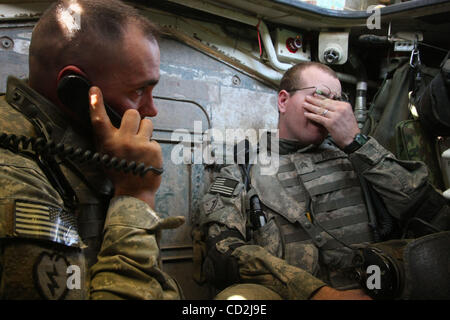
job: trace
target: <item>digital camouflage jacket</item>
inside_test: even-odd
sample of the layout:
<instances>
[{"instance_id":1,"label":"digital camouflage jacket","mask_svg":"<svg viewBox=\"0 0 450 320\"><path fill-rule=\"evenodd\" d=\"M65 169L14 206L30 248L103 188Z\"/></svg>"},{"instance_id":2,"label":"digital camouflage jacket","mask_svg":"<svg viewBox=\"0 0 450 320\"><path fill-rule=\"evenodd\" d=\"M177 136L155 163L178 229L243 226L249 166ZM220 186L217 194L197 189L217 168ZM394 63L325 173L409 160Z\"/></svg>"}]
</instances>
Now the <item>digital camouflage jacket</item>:
<instances>
[{"instance_id":1,"label":"digital camouflage jacket","mask_svg":"<svg viewBox=\"0 0 450 320\"><path fill-rule=\"evenodd\" d=\"M358 284L350 275L355 248L374 242L366 201L367 194L361 188L362 179L374 190L396 224L402 225L427 198L430 192L438 194L429 184L427 170L424 163L398 160L371 137L368 142L351 155L347 155L327 140L320 146L296 147L294 142L284 141L284 149L280 143L280 154L271 154L279 157L279 168L275 175L262 175L259 164L252 165L251 174L251 188L248 192L244 185L243 174L237 164L223 168L205 196L201 205L198 223L203 233L206 244L204 270L206 278L220 287L228 286L233 282L249 282L264 285L286 299L307 299L318 289L326 284L338 289L357 288ZM251 228L250 217L250 199L254 194L259 197L266 221L265 225L256 230ZM225 277L220 265L230 269L236 265L236 275ZM436 210L429 218L438 215Z\"/></svg>"}]
</instances>

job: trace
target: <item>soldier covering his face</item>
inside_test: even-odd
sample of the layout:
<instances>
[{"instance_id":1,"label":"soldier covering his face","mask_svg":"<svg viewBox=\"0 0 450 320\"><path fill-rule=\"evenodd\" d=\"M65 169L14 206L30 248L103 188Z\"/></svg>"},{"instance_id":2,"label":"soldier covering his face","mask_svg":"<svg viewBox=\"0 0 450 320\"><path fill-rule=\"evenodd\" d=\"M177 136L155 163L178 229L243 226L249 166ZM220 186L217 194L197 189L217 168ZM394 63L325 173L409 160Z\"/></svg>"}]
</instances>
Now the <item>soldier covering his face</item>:
<instances>
[{"instance_id":1,"label":"soldier covering his face","mask_svg":"<svg viewBox=\"0 0 450 320\"><path fill-rule=\"evenodd\" d=\"M413 217L418 216L437 226L436 230L448 230L448 211L444 199L427 181L427 169L422 163L398 160L373 138L361 135L351 105L343 99L340 83L334 71L322 64L312 62L297 65L288 70L281 81L278 97L279 123L279 151L272 150L271 157L279 157L279 167L275 174L264 174L260 163L253 164L248 171L243 166L233 165L223 168L205 196L199 214L199 229L194 232L194 238L199 244L202 237L205 243L202 275L218 289L237 284L222 291L218 297L224 299L236 294L252 299L369 299L353 275L357 249L382 240L375 224L381 220L372 215L367 204L367 194L373 193L388 213L392 226L402 226ZM394 228L390 227L390 234L383 234L383 240L394 234ZM439 205L430 205L432 199Z\"/></svg>"},{"instance_id":2,"label":"soldier covering his face","mask_svg":"<svg viewBox=\"0 0 450 320\"><path fill-rule=\"evenodd\" d=\"M159 62L158 31L152 23L138 14L135 9L118 1L64 0L55 3L45 12L34 29L30 48L29 81L25 82L12 77L8 78L6 96L0 97L0 124L2 135L0 153L0 298L7 299L178 299L183 295L175 281L161 270L158 243L161 229L178 227L183 221L182 217L160 218L153 209L155 194L161 182L162 154L160 146L151 140L153 128L151 120L144 118L157 115L151 92L159 79ZM102 168L97 160L90 163L76 161L76 156L61 145L94 151L128 161L130 171L153 167L143 176L114 169L118 164L111 160L109 169ZM77 158L90 158L84 153ZM130 165L133 161L144 166Z\"/></svg>"}]
</instances>

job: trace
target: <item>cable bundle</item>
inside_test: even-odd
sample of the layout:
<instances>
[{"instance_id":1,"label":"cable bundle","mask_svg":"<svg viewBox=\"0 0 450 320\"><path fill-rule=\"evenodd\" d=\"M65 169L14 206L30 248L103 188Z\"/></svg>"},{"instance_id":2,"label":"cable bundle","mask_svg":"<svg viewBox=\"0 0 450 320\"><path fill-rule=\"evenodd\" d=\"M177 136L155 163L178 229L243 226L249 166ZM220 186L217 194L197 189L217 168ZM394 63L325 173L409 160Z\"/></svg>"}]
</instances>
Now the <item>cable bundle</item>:
<instances>
[{"instance_id":1,"label":"cable bundle","mask_svg":"<svg viewBox=\"0 0 450 320\"><path fill-rule=\"evenodd\" d=\"M131 173L143 177L149 170L158 175L163 173L163 169L154 168L151 166L147 167L142 162L138 164L134 161L129 163L124 159L120 159L116 157L112 157L80 148L75 148L71 146L67 146L61 143L56 144L52 141L47 141L43 138L27 137L22 135L18 136L13 134L0 133L0 146L7 148L15 152L26 151L30 151L30 147L36 154L43 155L58 156L63 159L69 159L79 163L83 163L85 162L98 164L108 169L112 168L112 169L126 173Z\"/></svg>"}]
</instances>

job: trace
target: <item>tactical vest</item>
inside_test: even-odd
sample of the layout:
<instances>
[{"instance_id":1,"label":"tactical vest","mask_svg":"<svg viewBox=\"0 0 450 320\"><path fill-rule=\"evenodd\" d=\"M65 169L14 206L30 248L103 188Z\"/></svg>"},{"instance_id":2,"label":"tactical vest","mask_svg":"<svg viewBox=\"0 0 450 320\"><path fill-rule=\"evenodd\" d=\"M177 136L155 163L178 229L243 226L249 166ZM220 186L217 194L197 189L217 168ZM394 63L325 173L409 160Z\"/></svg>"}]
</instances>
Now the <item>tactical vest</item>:
<instances>
[{"instance_id":1,"label":"tactical vest","mask_svg":"<svg viewBox=\"0 0 450 320\"><path fill-rule=\"evenodd\" d=\"M320 147L285 155L280 155L278 172L274 175L261 175L257 165L252 169L252 184L265 208L267 224L254 233L255 242L264 247L270 252L294 265L306 270L336 288L342 289L356 287L357 283L346 274L345 270L352 267L353 250L343 245L359 244L372 241L372 235L368 223L368 217L358 177L346 154L326 141Z\"/></svg>"},{"instance_id":2,"label":"tactical vest","mask_svg":"<svg viewBox=\"0 0 450 320\"><path fill-rule=\"evenodd\" d=\"M55 220L61 222L46 222L50 228L66 227L70 229L74 237L79 240L72 243L60 238L53 240L44 238L35 231L35 235L25 234L27 238L32 238L35 245L20 240L24 238L17 229L14 222L17 218L0 217L0 238L17 238L4 250L10 250L5 255L11 261L2 261L6 265L13 265L19 262L23 271L23 279L8 279L8 270L3 270L4 281L11 287L11 283L19 281L25 292L10 293L6 298L15 299L19 298L32 299L41 298L52 299L84 299L88 298L89 280L89 268L96 263L102 240L103 227L109 200L106 194L112 189L112 185L98 169L88 164L58 163L60 169L76 196L77 206L72 209L65 208L62 199L57 200L61 204L57 209L55 204L46 206L48 199L36 199L26 193L17 196L25 201L25 206L35 207L39 215L40 210L64 209L64 217L60 216ZM3 123L9 118L14 119L14 125L5 124L1 130L11 134L30 136L35 131L29 121L30 117L38 119L44 124L53 126L53 133L51 138L58 142L76 141L76 147L85 147L82 142L75 138L52 111L49 102L41 103L43 99L18 80L13 78L8 80L8 91L6 97L0 97L0 111L4 118ZM75 266L80 268L82 282L81 289L67 290L66 286L69 275L70 266ZM42 226L29 222L27 228L38 231ZM32 163L30 168L40 172L39 166ZM10 209L18 211L18 200L12 200L16 205ZM47 189L52 184L49 182L41 187ZM75 225L68 227L69 220L74 221ZM27 197L34 200L27 204ZM44 204L38 205L39 200ZM21 253L27 252L26 257Z\"/></svg>"}]
</instances>

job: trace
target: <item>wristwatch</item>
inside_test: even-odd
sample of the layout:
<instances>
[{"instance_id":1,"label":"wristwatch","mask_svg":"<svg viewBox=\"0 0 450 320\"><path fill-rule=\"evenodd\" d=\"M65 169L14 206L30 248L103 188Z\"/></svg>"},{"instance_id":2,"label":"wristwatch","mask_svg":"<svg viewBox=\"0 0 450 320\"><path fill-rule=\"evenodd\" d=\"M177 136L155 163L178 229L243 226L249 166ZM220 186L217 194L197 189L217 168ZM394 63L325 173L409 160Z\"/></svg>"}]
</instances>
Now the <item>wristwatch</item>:
<instances>
[{"instance_id":1,"label":"wristwatch","mask_svg":"<svg viewBox=\"0 0 450 320\"><path fill-rule=\"evenodd\" d=\"M359 133L355 135L354 139L350 144L343 148L343 151L348 154L350 154L356 151L357 150L367 142L369 138L366 136L362 134Z\"/></svg>"}]
</instances>

